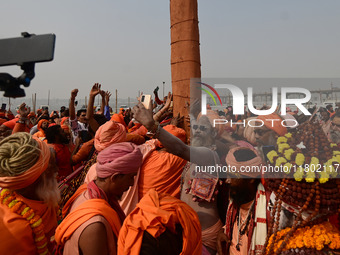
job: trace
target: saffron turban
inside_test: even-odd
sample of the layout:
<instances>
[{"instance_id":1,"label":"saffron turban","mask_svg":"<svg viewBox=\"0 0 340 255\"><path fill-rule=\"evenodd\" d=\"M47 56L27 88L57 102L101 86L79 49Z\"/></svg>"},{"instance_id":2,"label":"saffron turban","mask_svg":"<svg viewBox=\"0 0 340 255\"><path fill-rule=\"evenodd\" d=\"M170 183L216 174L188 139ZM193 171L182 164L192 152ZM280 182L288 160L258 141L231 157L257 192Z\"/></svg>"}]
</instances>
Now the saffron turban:
<instances>
[{"instance_id":1,"label":"saffron turban","mask_svg":"<svg viewBox=\"0 0 340 255\"><path fill-rule=\"evenodd\" d=\"M49 123L49 121L45 119L42 119L41 121L40 119L37 126L38 130L42 131L42 127L41 129L42 124L46 122Z\"/></svg>"},{"instance_id":2,"label":"saffron turban","mask_svg":"<svg viewBox=\"0 0 340 255\"><path fill-rule=\"evenodd\" d=\"M50 156L50 150L47 144L38 138L32 137L38 142L39 146L41 152L39 157L35 164L27 170L21 174L16 176L10 176L0 177L0 187L5 188L7 188L11 190L16 190L24 188L34 183L47 168L49 164Z\"/></svg>"},{"instance_id":3,"label":"saffron turban","mask_svg":"<svg viewBox=\"0 0 340 255\"><path fill-rule=\"evenodd\" d=\"M113 121L107 121L106 123L100 126L95 135L95 141L94 143L96 150L100 152L109 146L115 143L125 142L126 140L126 131L125 127L121 124Z\"/></svg>"},{"instance_id":4,"label":"saffron turban","mask_svg":"<svg viewBox=\"0 0 340 255\"><path fill-rule=\"evenodd\" d=\"M30 112L30 115L29 113L27 117L29 118L36 117L36 114L34 112Z\"/></svg>"},{"instance_id":5,"label":"saffron turban","mask_svg":"<svg viewBox=\"0 0 340 255\"><path fill-rule=\"evenodd\" d=\"M111 121L115 121L125 126L123 127L126 127L126 124L124 120L124 116L120 113L118 114L113 114L112 118L111 116Z\"/></svg>"},{"instance_id":6,"label":"saffron turban","mask_svg":"<svg viewBox=\"0 0 340 255\"><path fill-rule=\"evenodd\" d=\"M282 136L286 134L288 129L281 124L282 120L278 114L274 113L273 113L269 115L261 115L257 117L258 120L262 120L263 121L265 126L270 129L277 133L278 135Z\"/></svg>"},{"instance_id":7,"label":"saffron turban","mask_svg":"<svg viewBox=\"0 0 340 255\"><path fill-rule=\"evenodd\" d=\"M163 127L163 129L175 136L181 140L185 143L186 143L186 133L184 129L176 127L175 125L167 125Z\"/></svg>"},{"instance_id":8,"label":"saffron turban","mask_svg":"<svg viewBox=\"0 0 340 255\"><path fill-rule=\"evenodd\" d=\"M69 117L63 117L61 120L60 124L63 125L64 125L65 121L69 119Z\"/></svg>"},{"instance_id":9,"label":"saffron turban","mask_svg":"<svg viewBox=\"0 0 340 255\"><path fill-rule=\"evenodd\" d=\"M146 231L155 238L157 238L168 229L173 233L175 233L176 224L180 224L183 229L182 235L183 241L183 246L181 254L201 255L202 251L201 226L196 212L184 202L178 199L165 194L158 194L154 189L150 189L137 205L137 206L126 218L121 228L118 240L118 255L135 255L140 254L144 231Z\"/></svg>"},{"instance_id":10,"label":"saffron turban","mask_svg":"<svg viewBox=\"0 0 340 255\"><path fill-rule=\"evenodd\" d=\"M236 142L235 140L235 145L236 143L239 147L243 147L250 148L252 150L256 149L249 143L245 141L241 140L237 140Z\"/></svg>"},{"instance_id":11,"label":"saffron turban","mask_svg":"<svg viewBox=\"0 0 340 255\"><path fill-rule=\"evenodd\" d=\"M218 115L215 111L211 110L207 110L207 114L206 115L202 115L202 113L200 113L197 117L197 122L203 116L206 116L208 118L211 125L217 132L218 135L221 135L223 132L225 127L224 125L226 124L217 124L214 128L214 119L221 119L222 117Z\"/></svg>"},{"instance_id":12,"label":"saffron turban","mask_svg":"<svg viewBox=\"0 0 340 255\"><path fill-rule=\"evenodd\" d=\"M141 165L142 164L143 156L140 150L137 146L132 143L126 142L121 143L113 144L102 151L98 154L96 167L97 177L102 178L106 178L118 174L128 174L137 172Z\"/></svg>"},{"instance_id":13,"label":"saffron turban","mask_svg":"<svg viewBox=\"0 0 340 255\"><path fill-rule=\"evenodd\" d=\"M257 171L242 171L246 169L241 169L242 166L250 166L248 167L257 166L261 166L263 162L262 163L262 158L261 158L256 150L246 147L236 147L231 149L230 149L226 157L226 163L231 167L235 167L236 173L238 173L244 176L250 177L251 178L255 178L261 176L261 168L253 168L255 169L250 168L250 169L255 170L259 170ZM242 149L243 150L248 150L253 152L257 156L256 157L250 160L246 161L237 161L234 154L237 151Z\"/></svg>"}]
</instances>

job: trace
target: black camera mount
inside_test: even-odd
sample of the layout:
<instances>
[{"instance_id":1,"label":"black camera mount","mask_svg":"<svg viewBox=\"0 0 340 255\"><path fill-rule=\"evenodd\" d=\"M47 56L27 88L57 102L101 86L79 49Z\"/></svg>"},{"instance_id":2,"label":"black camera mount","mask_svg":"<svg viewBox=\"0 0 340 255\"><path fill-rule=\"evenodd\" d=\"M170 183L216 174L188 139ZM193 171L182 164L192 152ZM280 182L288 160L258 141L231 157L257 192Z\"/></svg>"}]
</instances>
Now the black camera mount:
<instances>
[{"instance_id":1,"label":"black camera mount","mask_svg":"<svg viewBox=\"0 0 340 255\"><path fill-rule=\"evenodd\" d=\"M54 52L55 38L55 34L38 35L23 32L20 37L0 40L0 48L1 54L0 66L11 65L19 65L24 72L18 77L14 77L8 73L0 73L0 91L5 91L4 96L7 97L25 97L25 91L20 86L28 87L35 76L35 63L40 62L52 61Z\"/></svg>"}]
</instances>

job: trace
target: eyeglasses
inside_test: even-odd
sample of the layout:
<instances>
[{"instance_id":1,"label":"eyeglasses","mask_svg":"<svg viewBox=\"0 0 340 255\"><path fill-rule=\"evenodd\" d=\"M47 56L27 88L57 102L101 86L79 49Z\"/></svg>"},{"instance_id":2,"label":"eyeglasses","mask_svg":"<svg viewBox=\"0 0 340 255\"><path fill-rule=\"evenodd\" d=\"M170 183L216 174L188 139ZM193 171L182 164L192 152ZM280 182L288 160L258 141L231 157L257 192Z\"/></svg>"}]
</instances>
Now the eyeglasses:
<instances>
[{"instance_id":1,"label":"eyeglasses","mask_svg":"<svg viewBox=\"0 0 340 255\"><path fill-rule=\"evenodd\" d=\"M192 128L195 130L199 129L198 128L203 132L207 130L208 129L204 126L193 125Z\"/></svg>"}]
</instances>

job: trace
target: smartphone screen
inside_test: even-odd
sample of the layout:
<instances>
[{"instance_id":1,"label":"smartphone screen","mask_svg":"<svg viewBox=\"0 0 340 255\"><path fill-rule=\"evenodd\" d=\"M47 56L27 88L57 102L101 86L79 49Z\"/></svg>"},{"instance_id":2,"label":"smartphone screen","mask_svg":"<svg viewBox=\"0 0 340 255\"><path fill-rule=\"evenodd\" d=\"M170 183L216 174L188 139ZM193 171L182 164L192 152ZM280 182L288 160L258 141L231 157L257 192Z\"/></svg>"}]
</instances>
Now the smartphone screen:
<instances>
[{"instance_id":1,"label":"smartphone screen","mask_svg":"<svg viewBox=\"0 0 340 255\"><path fill-rule=\"evenodd\" d=\"M4 111L6 110L6 103L2 103L1 110Z\"/></svg>"},{"instance_id":2,"label":"smartphone screen","mask_svg":"<svg viewBox=\"0 0 340 255\"><path fill-rule=\"evenodd\" d=\"M149 110L149 106L151 99L151 95L142 95L141 98L141 102L147 110L148 108Z\"/></svg>"}]
</instances>

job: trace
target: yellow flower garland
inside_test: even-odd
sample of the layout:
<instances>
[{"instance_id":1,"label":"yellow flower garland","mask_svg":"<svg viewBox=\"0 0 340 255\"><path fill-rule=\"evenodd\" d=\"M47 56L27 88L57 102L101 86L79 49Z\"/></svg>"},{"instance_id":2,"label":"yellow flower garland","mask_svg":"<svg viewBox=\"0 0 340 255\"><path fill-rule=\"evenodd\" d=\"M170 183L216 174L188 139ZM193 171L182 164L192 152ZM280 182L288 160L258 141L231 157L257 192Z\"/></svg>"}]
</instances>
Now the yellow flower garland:
<instances>
[{"instance_id":1,"label":"yellow flower garland","mask_svg":"<svg viewBox=\"0 0 340 255\"><path fill-rule=\"evenodd\" d=\"M324 223L312 226L313 227L306 227L297 229L293 235L291 236L283 250L284 251L291 249L302 248L304 247L318 250L322 250L326 246L332 250L340 249L340 231L335 227L328 222L324 222ZM280 240L274 244L274 253L277 251L282 243L285 236L290 230L290 228L286 228L278 232L276 240ZM267 247L267 254L271 245L273 241L273 234L269 239Z\"/></svg>"},{"instance_id":2,"label":"yellow flower garland","mask_svg":"<svg viewBox=\"0 0 340 255\"><path fill-rule=\"evenodd\" d=\"M26 219L29 223L33 231L34 239L37 249L39 255L45 255L50 253L47 246L47 239L44 232L44 226L42 220L40 216L35 214L34 211L23 202L16 199L15 193L7 189L1 189L0 196L0 203L8 206L11 211L20 215Z\"/></svg>"}]
</instances>

